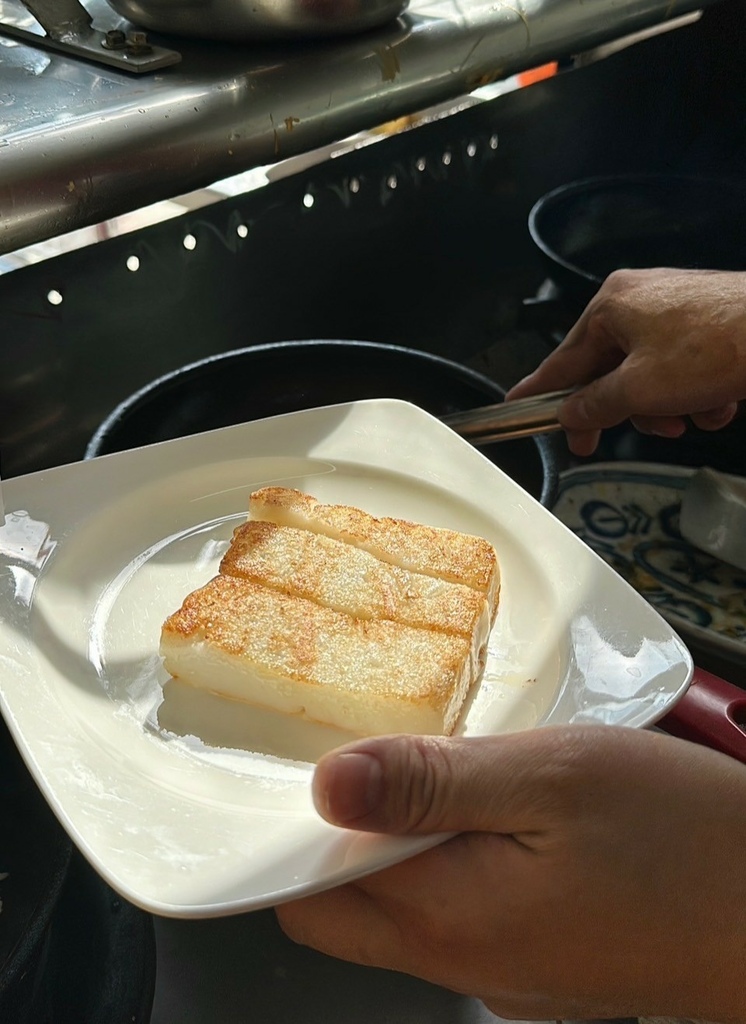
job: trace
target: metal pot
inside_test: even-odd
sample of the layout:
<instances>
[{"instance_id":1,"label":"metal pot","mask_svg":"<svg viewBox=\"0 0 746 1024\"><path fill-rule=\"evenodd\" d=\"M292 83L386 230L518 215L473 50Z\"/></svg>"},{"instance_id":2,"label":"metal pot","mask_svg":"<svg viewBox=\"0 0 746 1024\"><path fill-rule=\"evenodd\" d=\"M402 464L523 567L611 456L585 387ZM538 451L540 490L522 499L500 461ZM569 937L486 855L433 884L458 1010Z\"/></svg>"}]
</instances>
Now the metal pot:
<instances>
[{"instance_id":1,"label":"metal pot","mask_svg":"<svg viewBox=\"0 0 746 1024\"><path fill-rule=\"evenodd\" d=\"M110 5L120 14L139 26L163 33L191 36L203 39L240 40L319 37L352 34L381 26L399 16L406 7L408 0L196 0L109 0Z\"/></svg>"},{"instance_id":2,"label":"metal pot","mask_svg":"<svg viewBox=\"0 0 746 1024\"><path fill-rule=\"evenodd\" d=\"M355 400L389 397L410 401L438 417L502 400L505 391L492 380L460 364L417 350L371 342L320 340L275 343L232 351L204 359L157 379L119 405L100 426L87 447L87 458L273 415ZM483 447L483 453L545 505L551 507L557 495L561 443L552 437L523 438Z\"/></svg>"},{"instance_id":3,"label":"metal pot","mask_svg":"<svg viewBox=\"0 0 746 1024\"><path fill-rule=\"evenodd\" d=\"M624 175L588 178L560 186L539 199L530 211L528 224L531 237L544 256L548 272L568 302L581 308L590 300L608 274L619 268L665 267L746 270L746 186L742 180L670 175Z\"/></svg>"}]
</instances>

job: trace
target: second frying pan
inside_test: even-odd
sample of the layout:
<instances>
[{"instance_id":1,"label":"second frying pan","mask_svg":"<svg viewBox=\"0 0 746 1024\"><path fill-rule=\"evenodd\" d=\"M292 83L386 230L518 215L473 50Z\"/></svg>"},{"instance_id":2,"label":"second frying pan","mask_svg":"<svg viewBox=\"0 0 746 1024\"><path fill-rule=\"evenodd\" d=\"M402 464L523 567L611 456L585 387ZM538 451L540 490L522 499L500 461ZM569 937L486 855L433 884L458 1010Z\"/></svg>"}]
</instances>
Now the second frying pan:
<instances>
[{"instance_id":1,"label":"second frying pan","mask_svg":"<svg viewBox=\"0 0 746 1024\"><path fill-rule=\"evenodd\" d=\"M528 224L531 237L543 254L548 273L577 312L586 304L614 269L665 267L697 269L746 270L746 183L737 179L658 174L608 176L583 179L560 186L540 198L530 211Z\"/></svg>"}]
</instances>

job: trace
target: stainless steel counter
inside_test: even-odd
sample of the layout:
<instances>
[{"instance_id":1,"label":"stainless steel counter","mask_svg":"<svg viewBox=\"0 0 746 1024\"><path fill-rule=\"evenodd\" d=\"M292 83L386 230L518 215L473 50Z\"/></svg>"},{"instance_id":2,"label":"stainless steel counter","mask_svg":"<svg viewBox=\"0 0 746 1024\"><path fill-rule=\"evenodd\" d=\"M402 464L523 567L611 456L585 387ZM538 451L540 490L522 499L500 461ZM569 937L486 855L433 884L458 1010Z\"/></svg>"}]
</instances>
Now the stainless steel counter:
<instances>
[{"instance_id":1,"label":"stainless steel counter","mask_svg":"<svg viewBox=\"0 0 746 1024\"><path fill-rule=\"evenodd\" d=\"M180 65L139 77L39 49L0 35L0 254L87 225L338 140L363 129L461 95L481 84L555 58L567 56L710 4L708 0L414 0L406 14L386 29L342 40L285 46L203 43L173 38L158 40L182 52ZM124 25L103 0L86 0L97 26ZM24 21L28 16L17 0L0 0L0 20Z\"/></svg>"}]
</instances>

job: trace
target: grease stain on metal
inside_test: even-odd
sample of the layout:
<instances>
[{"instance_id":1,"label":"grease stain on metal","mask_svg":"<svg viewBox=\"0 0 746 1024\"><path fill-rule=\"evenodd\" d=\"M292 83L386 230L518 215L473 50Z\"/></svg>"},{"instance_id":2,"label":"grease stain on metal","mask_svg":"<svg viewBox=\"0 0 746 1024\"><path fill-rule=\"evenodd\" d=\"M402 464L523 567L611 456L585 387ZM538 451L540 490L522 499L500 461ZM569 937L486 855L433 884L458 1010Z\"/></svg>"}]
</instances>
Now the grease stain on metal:
<instances>
[{"instance_id":1,"label":"grease stain on metal","mask_svg":"<svg viewBox=\"0 0 746 1024\"><path fill-rule=\"evenodd\" d=\"M398 55L394 47L388 46L375 48L374 52L381 69L382 81L387 82L394 81L401 71L401 68Z\"/></svg>"}]
</instances>

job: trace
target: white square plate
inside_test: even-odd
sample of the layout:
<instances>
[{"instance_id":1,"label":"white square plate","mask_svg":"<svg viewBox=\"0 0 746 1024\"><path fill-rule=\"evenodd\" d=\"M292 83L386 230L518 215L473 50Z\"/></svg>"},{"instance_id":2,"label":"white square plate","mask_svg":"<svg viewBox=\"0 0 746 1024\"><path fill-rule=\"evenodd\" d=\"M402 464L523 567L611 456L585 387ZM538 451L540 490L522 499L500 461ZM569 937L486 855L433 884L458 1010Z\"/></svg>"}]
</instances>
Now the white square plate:
<instances>
[{"instance_id":1,"label":"white square plate","mask_svg":"<svg viewBox=\"0 0 746 1024\"><path fill-rule=\"evenodd\" d=\"M357 505L376 515L391 515L478 534L496 545L502 570L501 603L483 679L458 728L463 734L490 734L547 724L596 721L640 727L653 723L682 695L693 670L688 652L670 626L606 564L518 485L438 420L402 401L377 399L284 415L4 481L6 523L0 530L0 694L2 712L39 787L82 852L115 890L147 911L175 917L219 916L264 907L361 876L431 846L439 837L395 838L352 833L329 826L314 811L310 795L311 763L205 743L198 719L192 737L162 728L164 673L157 654L161 623L187 593L213 576L235 526L244 519L249 491L271 483L300 488L327 502Z\"/></svg>"}]
</instances>

